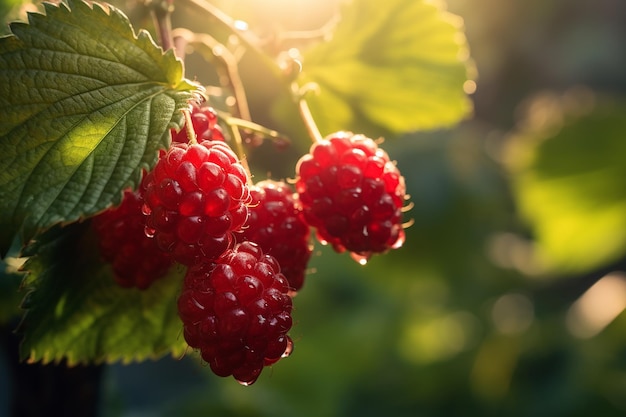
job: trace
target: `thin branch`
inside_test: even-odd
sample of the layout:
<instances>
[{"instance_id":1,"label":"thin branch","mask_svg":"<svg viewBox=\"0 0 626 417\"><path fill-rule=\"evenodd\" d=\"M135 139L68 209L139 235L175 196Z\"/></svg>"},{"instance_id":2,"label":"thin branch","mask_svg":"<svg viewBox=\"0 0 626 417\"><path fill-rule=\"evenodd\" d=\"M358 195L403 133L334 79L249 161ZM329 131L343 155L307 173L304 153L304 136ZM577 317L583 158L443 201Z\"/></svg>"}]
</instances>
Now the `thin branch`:
<instances>
[{"instance_id":1,"label":"thin branch","mask_svg":"<svg viewBox=\"0 0 626 417\"><path fill-rule=\"evenodd\" d=\"M179 39L184 39L186 44L190 45L200 52L209 61L212 57L216 62L216 69L223 83L223 87L231 92L236 101L230 106L232 114L242 119L250 120L251 117L243 83L239 74L237 59L231 51L211 36L207 34L199 34L183 28L178 28L173 31L174 38L177 43L181 43Z\"/></svg>"}]
</instances>

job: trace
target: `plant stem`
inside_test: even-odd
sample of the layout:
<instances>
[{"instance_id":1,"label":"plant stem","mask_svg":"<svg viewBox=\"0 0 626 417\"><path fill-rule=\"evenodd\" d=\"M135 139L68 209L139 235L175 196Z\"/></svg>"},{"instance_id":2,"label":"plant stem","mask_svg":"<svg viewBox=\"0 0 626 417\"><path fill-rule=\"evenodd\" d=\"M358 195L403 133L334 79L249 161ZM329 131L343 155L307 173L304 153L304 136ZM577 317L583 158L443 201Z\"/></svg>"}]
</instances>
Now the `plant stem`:
<instances>
[{"instance_id":1,"label":"plant stem","mask_svg":"<svg viewBox=\"0 0 626 417\"><path fill-rule=\"evenodd\" d=\"M289 142L289 140L286 136L281 134L277 131L270 129L258 124L251 121L234 117L231 117L224 113L218 111L218 116L224 120L227 124L239 127L245 130L254 132L259 133L263 136L271 140L285 142Z\"/></svg>"},{"instance_id":2,"label":"plant stem","mask_svg":"<svg viewBox=\"0 0 626 417\"><path fill-rule=\"evenodd\" d=\"M249 185L253 185L252 175L246 156L243 145L243 141L237 125L227 124L229 130L231 134L233 141L233 147L235 152L239 159L241 164L246 171Z\"/></svg>"},{"instance_id":3,"label":"plant stem","mask_svg":"<svg viewBox=\"0 0 626 417\"><path fill-rule=\"evenodd\" d=\"M196 134L193 126L193 122L191 117L191 113L188 109L184 109L183 112L185 119L185 128L188 141L189 144L196 144L197 142Z\"/></svg>"},{"instance_id":4,"label":"plant stem","mask_svg":"<svg viewBox=\"0 0 626 417\"><path fill-rule=\"evenodd\" d=\"M306 89L305 87L297 92L297 99L299 112L307 130L310 137L314 143L323 141L323 138L315 122L305 98L307 92L302 93L301 91Z\"/></svg>"},{"instance_id":5,"label":"plant stem","mask_svg":"<svg viewBox=\"0 0 626 417\"><path fill-rule=\"evenodd\" d=\"M205 24L212 26L212 33L217 33L222 32L235 37L253 59L258 61L261 66L268 71L273 80L281 87L280 94L286 97L294 97L290 82L294 79L287 79L279 64L269 55L259 47L261 43L252 32L238 29L235 24L235 20L205 0L178 0L177 5L190 8L192 12L196 12L202 16L207 18ZM311 125L305 122L300 126L294 128L299 131L304 130L311 132ZM302 122L304 118L296 118L293 122Z\"/></svg>"},{"instance_id":6,"label":"plant stem","mask_svg":"<svg viewBox=\"0 0 626 417\"><path fill-rule=\"evenodd\" d=\"M235 20L210 3L204 0L184 0L183 3L189 6L193 9L207 14L214 19L214 23L226 30L231 34L235 35L246 48L252 51L256 51L260 55L264 54L258 49L257 45L258 43L255 38L251 37L248 32L238 30L235 25Z\"/></svg>"},{"instance_id":7,"label":"plant stem","mask_svg":"<svg viewBox=\"0 0 626 417\"><path fill-rule=\"evenodd\" d=\"M232 114L236 117L247 120L251 120L251 118L244 86L239 73L237 59L230 50L208 34L198 34L183 28L178 28L173 31L173 38L180 43L179 39L183 39L185 43L191 45L208 61L212 61L216 64L215 68L219 75L222 83L222 87L228 89L234 97L234 103L230 108Z\"/></svg>"},{"instance_id":8,"label":"plant stem","mask_svg":"<svg viewBox=\"0 0 626 417\"><path fill-rule=\"evenodd\" d=\"M174 46L172 34L171 19L171 14L174 8L173 0L155 0L150 3L152 16L157 30L161 47L165 50L169 50Z\"/></svg>"}]
</instances>

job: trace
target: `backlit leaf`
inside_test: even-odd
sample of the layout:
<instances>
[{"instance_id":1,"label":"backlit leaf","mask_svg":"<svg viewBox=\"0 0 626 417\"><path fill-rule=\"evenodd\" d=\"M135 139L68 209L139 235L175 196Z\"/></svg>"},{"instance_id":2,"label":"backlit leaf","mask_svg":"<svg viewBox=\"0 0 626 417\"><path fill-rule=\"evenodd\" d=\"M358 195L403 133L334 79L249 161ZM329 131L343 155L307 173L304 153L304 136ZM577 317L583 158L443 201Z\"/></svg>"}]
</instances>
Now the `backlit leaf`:
<instances>
[{"instance_id":1,"label":"backlit leaf","mask_svg":"<svg viewBox=\"0 0 626 417\"><path fill-rule=\"evenodd\" d=\"M197 88L183 78L182 65L171 51L164 53L144 30L135 34L126 16L115 8L105 9L97 4L90 6L79 0L71 0L69 6L45 4L45 14L30 14L28 23L11 23L11 35L0 38L0 178L0 255L4 255L18 233L22 242L27 242L39 231L57 223L71 222L98 212L121 199L122 189L136 184L142 169L155 163L158 149L168 144L170 127L178 126L182 120L181 110Z\"/></svg>"},{"instance_id":2,"label":"backlit leaf","mask_svg":"<svg viewBox=\"0 0 626 417\"><path fill-rule=\"evenodd\" d=\"M353 0L344 7L341 18L330 41L318 44L304 53L304 64L301 83L313 82L319 85L319 95L311 94L309 104L323 136L337 130L353 130L364 119L385 130L398 133L447 126L459 121L471 112L472 107L464 88L471 92L474 74L463 32L461 19L443 10L433 2L422 0L390 0L383 3L373 0ZM346 110L344 102L350 104L351 112Z\"/></svg>"}]
</instances>

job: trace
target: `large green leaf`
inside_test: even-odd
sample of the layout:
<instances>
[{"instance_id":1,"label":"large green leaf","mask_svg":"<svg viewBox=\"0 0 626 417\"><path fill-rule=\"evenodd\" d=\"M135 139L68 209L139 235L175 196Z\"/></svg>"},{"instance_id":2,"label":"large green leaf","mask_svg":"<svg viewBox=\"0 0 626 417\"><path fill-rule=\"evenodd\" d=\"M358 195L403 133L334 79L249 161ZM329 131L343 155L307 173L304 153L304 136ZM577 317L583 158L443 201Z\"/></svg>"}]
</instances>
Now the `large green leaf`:
<instances>
[{"instance_id":1,"label":"large green leaf","mask_svg":"<svg viewBox=\"0 0 626 417\"><path fill-rule=\"evenodd\" d=\"M147 290L128 289L120 287L113 279L110 267L99 260L97 245L87 224L75 223L64 228L55 227L43 234L34 245L26 249L28 255L37 253L28 260L24 267L29 273L26 286L32 288L23 305L27 310L19 329L24 338L21 347L21 355L30 361L41 361L45 363L67 359L69 364L120 360L126 362L157 357L169 352L176 356L183 355L186 346L182 333L182 324L178 318L176 302L182 281L183 269L174 266L167 276L157 281Z\"/></svg>"},{"instance_id":2,"label":"large green leaf","mask_svg":"<svg viewBox=\"0 0 626 417\"><path fill-rule=\"evenodd\" d=\"M473 71L463 33L461 19L442 10L433 2L425 0L390 0L382 2L373 0L352 0L343 9L341 19L336 27L331 40L317 45L304 53L304 67L301 83L314 82L320 86L320 95L311 95L308 103L323 135L339 130L354 129L362 119L395 133L440 127L456 123L471 112L472 106L464 90L472 84Z\"/></svg>"},{"instance_id":3,"label":"large green leaf","mask_svg":"<svg viewBox=\"0 0 626 417\"><path fill-rule=\"evenodd\" d=\"M151 166L156 162L158 148L165 146L169 137L169 127L176 127L183 121L180 111L197 88L183 78L182 65L170 50L164 54L145 31L135 34L126 16L114 8L105 9L96 4L90 6L79 0L69 0L69 6L44 4L46 14L29 14L29 23L14 23L10 26L12 34L0 39L0 194L0 255L4 254L18 232L25 243L41 229L60 222L70 222L95 213L120 200L123 188L136 184L142 168Z\"/></svg>"},{"instance_id":4,"label":"large green leaf","mask_svg":"<svg viewBox=\"0 0 626 417\"><path fill-rule=\"evenodd\" d=\"M626 104L599 98L593 107L590 96L570 94L563 98L544 96L533 101L523 128L513 136L507 154L514 194L522 216L529 224L536 240L538 260L543 263L542 267L554 272L582 272L615 260L626 254L626 142Z\"/></svg>"}]
</instances>

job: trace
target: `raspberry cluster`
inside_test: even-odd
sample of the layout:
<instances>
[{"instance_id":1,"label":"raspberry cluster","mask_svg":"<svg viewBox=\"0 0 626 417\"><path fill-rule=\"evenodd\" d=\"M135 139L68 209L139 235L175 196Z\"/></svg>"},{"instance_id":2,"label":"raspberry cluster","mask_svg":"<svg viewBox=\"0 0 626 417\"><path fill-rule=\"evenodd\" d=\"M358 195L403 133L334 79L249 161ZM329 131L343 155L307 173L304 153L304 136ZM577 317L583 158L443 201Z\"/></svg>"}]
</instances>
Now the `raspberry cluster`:
<instances>
[{"instance_id":1,"label":"raspberry cluster","mask_svg":"<svg viewBox=\"0 0 626 417\"><path fill-rule=\"evenodd\" d=\"M192 123L179 132L172 131L172 145L161 152L153 171L146 173L138 190L125 192L123 204L96 217L93 222L104 260L111 262L116 281L123 286L144 289L164 274L173 263L183 264L187 269L177 305L185 339L189 346L197 350L216 375L233 377L245 386L254 383L264 368L289 355L294 347L288 333L292 326L292 298L303 286L312 250L310 235L313 227L321 243L330 243L337 252L349 251L362 264L373 254L401 246L404 240L402 213L406 195L404 180L396 166L371 138L346 132L338 132L314 143L296 165L295 191L284 181L265 180L252 185L247 170L224 139L216 114L211 108L194 106L186 119Z\"/></svg>"},{"instance_id":2,"label":"raspberry cluster","mask_svg":"<svg viewBox=\"0 0 626 417\"><path fill-rule=\"evenodd\" d=\"M319 240L324 243L330 243L337 252L350 251L356 259L365 262L373 253L382 253L402 245L405 238L402 221L402 210L406 196L406 192L404 180L395 164L391 162L387 153L370 138L349 132L337 132L312 145L309 153L299 160L296 168L297 174L296 186L307 223L316 229Z\"/></svg>"},{"instance_id":3,"label":"raspberry cluster","mask_svg":"<svg viewBox=\"0 0 626 417\"><path fill-rule=\"evenodd\" d=\"M184 325L184 337L189 345L200 350L202 358L209 364L213 372L220 376L232 376L241 383L247 385L254 383L265 366L274 363L291 352L292 343L287 333L292 325L291 311L293 302L288 294L289 285L276 260L263 252L259 246L251 242L243 242L225 252L213 263L199 264L190 268L186 275L182 292L178 300L179 313Z\"/></svg>"}]
</instances>

